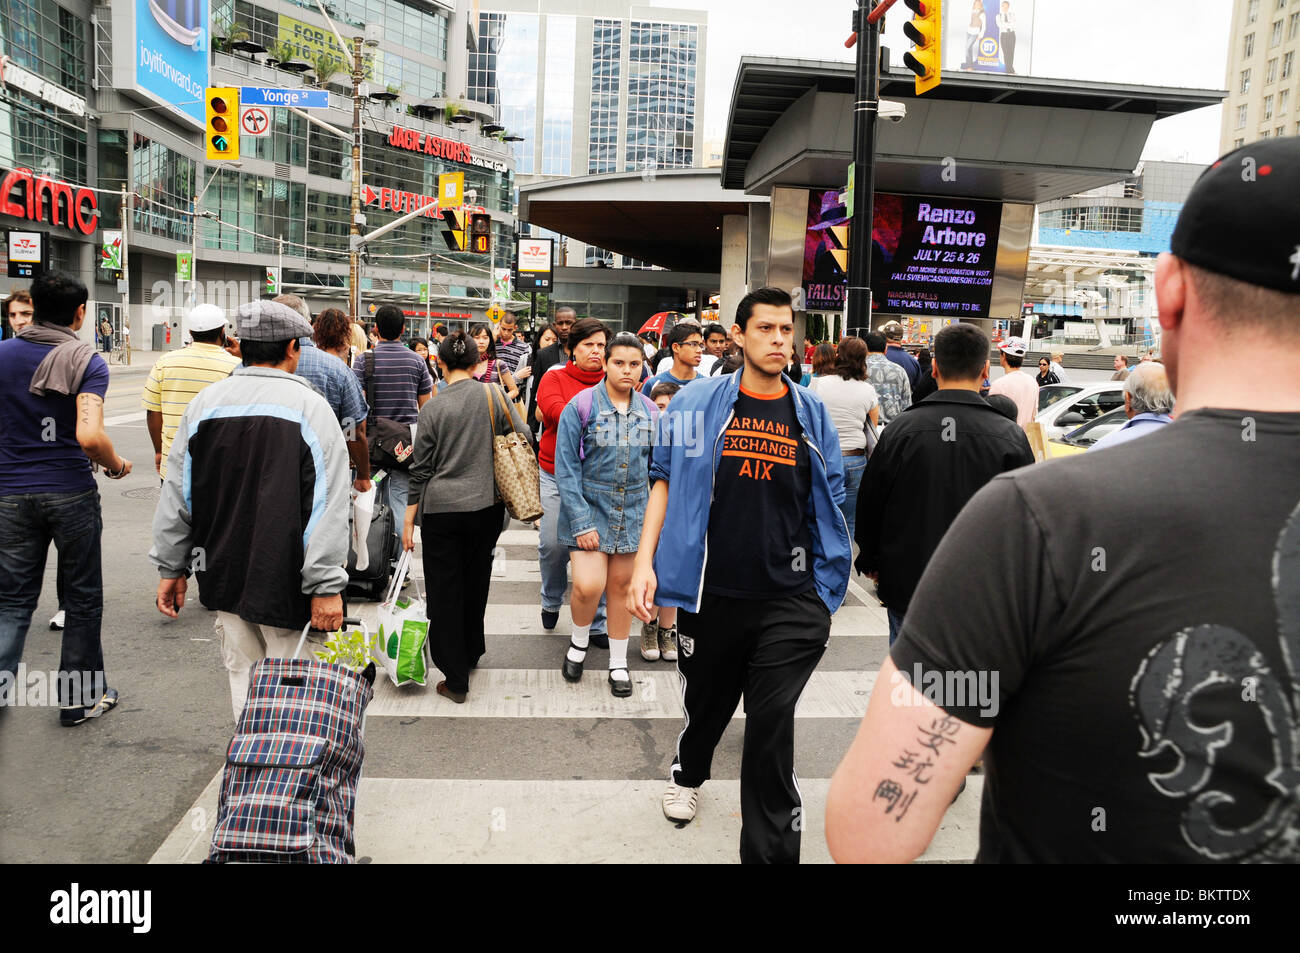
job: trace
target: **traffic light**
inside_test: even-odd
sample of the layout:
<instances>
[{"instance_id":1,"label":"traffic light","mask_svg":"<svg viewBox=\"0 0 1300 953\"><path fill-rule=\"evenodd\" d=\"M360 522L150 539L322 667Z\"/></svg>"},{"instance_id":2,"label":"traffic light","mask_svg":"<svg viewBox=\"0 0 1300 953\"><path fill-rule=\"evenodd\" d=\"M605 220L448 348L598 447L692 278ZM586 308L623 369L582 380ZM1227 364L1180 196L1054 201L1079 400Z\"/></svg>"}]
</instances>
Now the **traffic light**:
<instances>
[{"instance_id":1,"label":"traffic light","mask_svg":"<svg viewBox=\"0 0 1300 953\"><path fill-rule=\"evenodd\" d=\"M205 138L206 159L211 160L239 160L239 87L210 87L205 90L206 117Z\"/></svg>"},{"instance_id":2,"label":"traffic light","mask_svg":"<svg viewBox=\"0 0 1300 953\"><path fill-rule=\"evenodd\" d=\"M466 247L465 237L465 212L463 208L457 207L440 208L440 214L445 224L442 233L448 247L451 251L464 251Z\"/></svg>"},{"instance_id":3,"label":"traffic light","mask_svg":"<svg viewBox=\"0 0 1300 953\"><path fill-rule=\"evenodd\" d=\"M491 220L490 215L483 213L474 213L470 218L470 251L475 254L482 255L491 255Z\"/></svg>"},{"instance_id":4,"label":"traffic light","mask_svg":"<svg viewBox=\"0 0 1300 953\"><path fill-rule=\"evenodd\" d=\"M903 55L903 63L916 74L915 93L919 95L939 85L941 68L942 6L941 0L903 0L907 7L913 11L913 19L904 24L904 32L915 48Z\"/></svg>"}]
</instances>

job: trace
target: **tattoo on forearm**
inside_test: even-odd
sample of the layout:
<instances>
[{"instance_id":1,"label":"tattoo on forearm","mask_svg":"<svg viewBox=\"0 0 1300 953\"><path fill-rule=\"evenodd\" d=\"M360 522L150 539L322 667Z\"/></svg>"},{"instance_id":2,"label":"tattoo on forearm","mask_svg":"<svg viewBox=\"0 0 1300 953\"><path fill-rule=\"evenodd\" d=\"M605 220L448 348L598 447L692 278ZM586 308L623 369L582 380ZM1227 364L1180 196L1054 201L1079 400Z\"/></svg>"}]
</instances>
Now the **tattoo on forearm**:
<instances>
[{"instance_id":1,"label":"tattoo on forearm","mask_svg":"<svg viewBox=\"0 0 1300 953\"><path fill-rule=\"evenodd\" d=\"M916 747L929 750L928 754L906 748L891 764L903 773L904 780L900 782L892 778L881 778L872 796L872 801L881 800L885 802L884 813L890 814L899 809L894 818L896 822L901 821L919 792L919 785L928 784L936 761L942 754L944 744L955 745L955 739L961 730L962 722L948 714L933 719L928 727L917 725Z\"/></svg>"}]
</instances>

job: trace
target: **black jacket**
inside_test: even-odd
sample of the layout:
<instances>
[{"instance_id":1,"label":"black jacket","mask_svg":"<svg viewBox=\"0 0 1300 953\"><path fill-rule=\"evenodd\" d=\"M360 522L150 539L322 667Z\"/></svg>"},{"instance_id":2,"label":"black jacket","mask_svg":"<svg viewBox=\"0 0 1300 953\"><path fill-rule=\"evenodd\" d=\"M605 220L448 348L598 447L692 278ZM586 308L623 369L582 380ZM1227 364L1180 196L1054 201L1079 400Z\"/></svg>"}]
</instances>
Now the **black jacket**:
<instances>
[{"instance_id":1,"label":"black jacket","mask_svg":"<svg viewBox=\"0 0 1300 953\"><path fill-rule=\"evenodd\" d=\"M542 376L552 367L556 365L566 363L568 358L567 352L561 349L561 345L557 342L539 350L534 350L529 365L532 369L530 376L532 383L530 388L526 427L533 429L536 425L533 421L533 413L536 406L537 395Z\"/></svg>"},{"instance_id":2,"label":"black jacket","mask_svg":"<svg viewBox=\"0 0 1300 953\"><path fill-rule=\"evenodd\" d=\"M938 391L938 384L930 371L922 371L912 390L912 405L914 406Z\"/></svg>"},{"instance_id":3,"label":"black jacket","mask_svg":"<svg viewBox=\"0 0 1300 953\"><path fill-rule=\"evenodd\" d=\"M856 540L861 550L854 566L862 573L877 572L879 598L897 615L904 614L923 572L943 536L965 503L995 475L1035 462L1024 431L972 391L942 389L902 413L886 427L868 461L857 500Z\"/></svg>"}]
</instances>

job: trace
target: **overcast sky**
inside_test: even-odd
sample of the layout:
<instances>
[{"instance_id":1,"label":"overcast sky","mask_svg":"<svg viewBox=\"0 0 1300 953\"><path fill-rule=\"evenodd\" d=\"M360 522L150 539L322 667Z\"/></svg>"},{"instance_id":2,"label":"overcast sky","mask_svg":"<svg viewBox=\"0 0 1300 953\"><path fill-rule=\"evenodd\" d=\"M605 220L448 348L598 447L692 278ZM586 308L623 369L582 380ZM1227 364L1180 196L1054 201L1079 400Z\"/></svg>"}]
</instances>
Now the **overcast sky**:
<instances>
[{"instance_id":1,"label":"overcast sky","mask_svg":"<svg viewBox=\"0 0 1300 953\"><path fill-rule=\"evenodd\" d=\"M1036 0L1031 73L1036 76L1221 90L1224 85L1233 0ZM742 55L763 55L852 62L853 52L842 45L851 31L852 0L651 0L652 5L705 10L709 13L704 127L706 140L720 140L724 137L738 63ZM1143 158L1211 162L1218 156L1220 105L1160 121L1154 127ZM901 31L909 12L900 1L888 16L884 42L896 63L909 46ZM1026 39L1020 37L1016 60L1022 60Z\"/></svg>"}]
</instances>

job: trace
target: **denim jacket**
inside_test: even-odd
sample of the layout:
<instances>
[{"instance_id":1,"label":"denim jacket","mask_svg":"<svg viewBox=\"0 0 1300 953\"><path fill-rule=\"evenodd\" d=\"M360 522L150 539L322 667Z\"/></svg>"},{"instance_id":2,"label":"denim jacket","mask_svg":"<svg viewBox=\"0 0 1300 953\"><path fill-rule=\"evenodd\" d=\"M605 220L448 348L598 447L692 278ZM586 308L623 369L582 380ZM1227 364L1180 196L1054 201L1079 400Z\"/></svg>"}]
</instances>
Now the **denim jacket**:
<instances>
[{"instance_id":1,"label":"denim jacket","mask_svg":"<svg viewBox=\"0 0 1300 953\"><path fill-rule=\"evenodd\" d=\"M652 454L650 481L669 480L670 490L665 519L654 561L657 584L655 604L699 612L708 554L708 527L716 470L721 460L722 437L734 413L742 371L694 382L677 393L660 420L660 433ZM846 522L838 505L844 500L844 471L837 431L824 404L816 395L782 375L792 394L797 418L810 451L812 482L808 510L812 525L814 579L816 592L832 614L838 609L846 596L851 566L851 547ZM742 528L733 544L746 546Z\"/></svg>"},{"instance_id":2,"label":"denim jacket","mask_svg":"<svg viewBox=\"0 0 1300 953\"><path fill-rule=\"evenodd\" d=\"M603 551L623 551L606 549L606 545L626 535L633 550L639 542L649 490L650 449L653 443L654 424L644 401L633 392L627 414L620 413L613 405L603 381L594 387L590 414L586 428L584 460L579 461L579 443L582 438L576 395L565 407L557 427L555 476L561 499L561 519L558 526L559 542L572 546L576 537L594 529L599 532Z\"/></svg>"}]
</instances>

